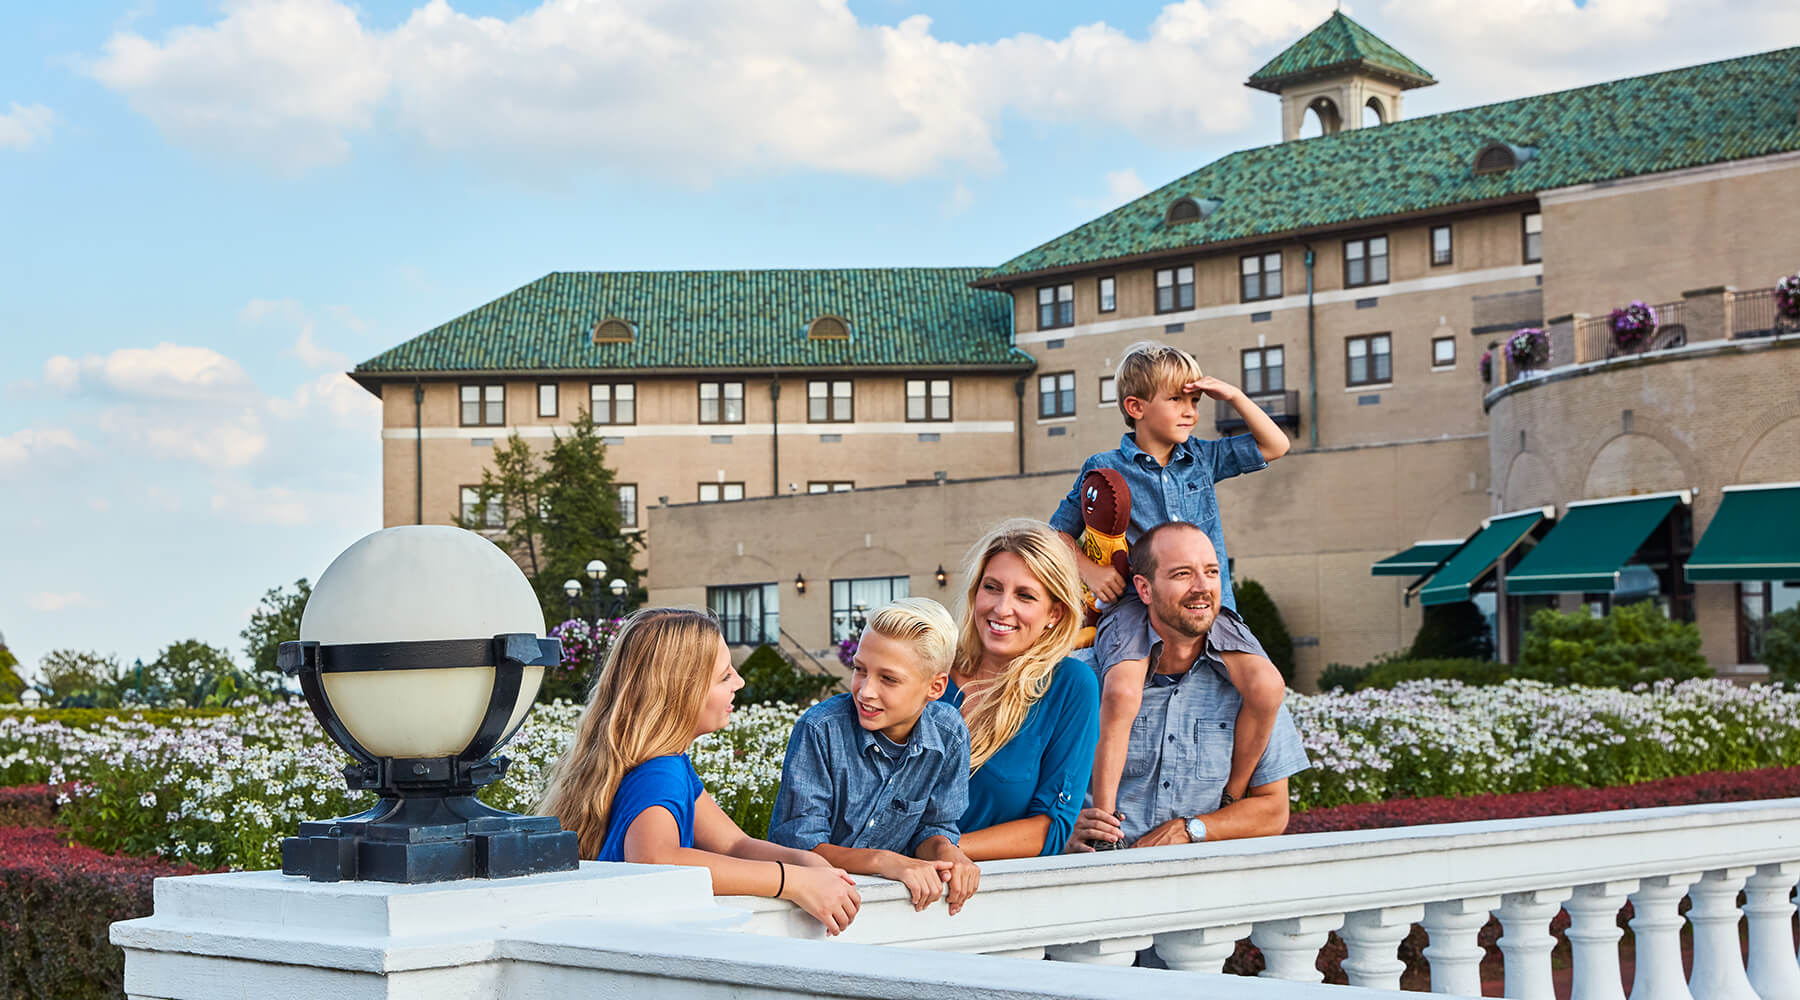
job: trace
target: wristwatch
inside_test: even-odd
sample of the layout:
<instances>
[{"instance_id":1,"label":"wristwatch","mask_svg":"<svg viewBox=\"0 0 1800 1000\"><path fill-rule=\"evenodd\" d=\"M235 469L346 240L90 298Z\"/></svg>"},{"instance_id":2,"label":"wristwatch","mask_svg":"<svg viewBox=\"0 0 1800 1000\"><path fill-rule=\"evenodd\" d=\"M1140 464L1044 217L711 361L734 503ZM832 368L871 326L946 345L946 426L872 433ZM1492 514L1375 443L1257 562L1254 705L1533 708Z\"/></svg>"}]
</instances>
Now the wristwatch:
<instances>
[{"instance_id":1,"label":"wristwatch","mask_svg":"<svg viewBox=\"0 0 1800 1000\"><path fill-rule=\"evenodd\" d=\"M1186 819L1185 828L1190 843L1204 843L1207 838L1207 829L1203 821L1198 817Z\"/></svg>"}]
</instances>

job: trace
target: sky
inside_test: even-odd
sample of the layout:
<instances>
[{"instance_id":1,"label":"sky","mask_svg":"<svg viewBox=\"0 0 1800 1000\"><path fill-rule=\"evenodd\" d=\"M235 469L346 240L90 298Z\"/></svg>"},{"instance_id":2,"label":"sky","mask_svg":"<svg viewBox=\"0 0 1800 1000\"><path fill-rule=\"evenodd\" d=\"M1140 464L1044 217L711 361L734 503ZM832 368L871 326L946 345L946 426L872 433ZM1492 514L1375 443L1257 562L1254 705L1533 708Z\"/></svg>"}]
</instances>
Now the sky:
<instances>
[{"instance_id":1,"label":"sky","mask_svg":"<svg viewBox=\"0 0 1800 1000\"><path fill-rule=\"evenodd\" d=\"M1241 86L1251 72L1331 14L1332 0L1114 0L1105 4L1036 0L547 0L65 0L0 3L0 634L28 669L53 648L151 660L170 642L197 637L243 656L240 633L264 590L318 575L347 544L381 526L378 407L342 373L357 363L553 270L995 265L1230 151L1279 140L1278 98ZM1800 7L1789 0L1508 0L1364 0L1343 10L1433 73L1441 83L1406 95L1407 118L1800 43Z\"/></svg>"}]
</instances>

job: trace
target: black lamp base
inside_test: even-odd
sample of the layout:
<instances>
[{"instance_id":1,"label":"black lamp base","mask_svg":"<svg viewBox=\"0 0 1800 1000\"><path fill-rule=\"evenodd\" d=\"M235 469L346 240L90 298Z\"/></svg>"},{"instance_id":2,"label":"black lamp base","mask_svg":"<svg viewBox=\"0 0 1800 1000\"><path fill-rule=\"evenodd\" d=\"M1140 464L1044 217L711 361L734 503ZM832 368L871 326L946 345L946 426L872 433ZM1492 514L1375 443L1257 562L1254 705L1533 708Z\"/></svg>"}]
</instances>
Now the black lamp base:
<instances>
[{"instance_id":1,"label":"black lamp base","mask_svg":"<svg viewBox=\"0 0 1800 1000\"><path fill-rule=\"evenodd\" d=\"M282 873L324 882L363 880L415 884L470 878L502 878L578 869L579 854L576 834L562 830L556 818L518 815L491 808L465 792L442 795L382 796L374 807L362 813L334 820L301 822L298 836L286 838L281 843Z\"/></svg>"}]
</instances>

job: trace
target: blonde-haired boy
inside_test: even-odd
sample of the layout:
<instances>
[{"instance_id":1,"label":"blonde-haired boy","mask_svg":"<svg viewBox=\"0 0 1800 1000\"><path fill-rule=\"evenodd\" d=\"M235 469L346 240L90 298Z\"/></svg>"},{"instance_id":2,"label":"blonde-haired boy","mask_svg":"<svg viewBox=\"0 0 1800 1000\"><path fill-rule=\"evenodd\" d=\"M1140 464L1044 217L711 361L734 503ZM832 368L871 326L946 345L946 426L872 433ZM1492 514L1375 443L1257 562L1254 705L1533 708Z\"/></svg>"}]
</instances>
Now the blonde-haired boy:
<instances>
[{"instance_id":1,"label":"blonde-haired boy","mask_svg":"<svg viewBox=\"0 0 1800 1000\"><path fill-rule=\"evenodd\" d=\"M1225 648L1256 652L1223 658L1243 703L1235 725L1226 802L1242 796L1267 744L1286 686L1236 611L1214 482L1261 468L1288 452L1289 438L1240 388L1203 374L1195 358L1177 347L1146 341L1130 346L1114 373L1118 404L1128 428L1117 449L1090 456L1075 478L1075 485L1049 521L1075 550L1083 584L1106 608L1094 644L1096 667L1102 674L1101 732L1089 791L1094 809L1113 813L1131 727L1141 704L1152 650L1145 609L1132 584L1111 566L1103 566L1083 556L1076 538L1083 531L1081 481L1091 469L1110 468L1123 475L1132 493L1128 545L1154 526L1171 521L1191 522L1207 533L1218 553L1221 604L1212 632ZM1245 421L1250 433L1217 440L1192 437L1202 397L1227 401Z\"/></svg>"},{"instance_id":2,"label":"blonde-haired boy","mask_svg":"<svg viewBox=\"0 0 1800 1000\"><path fill-rule=\"evenodd\" d=\"M891 878L907 885L917 910L946 892L950 914L957 913L979 884L979 870L958 846L960 820L968 800L969 738L960 711L939 699L945 689L957 639L956 622L939 603L923 598L902 598L880 609L866 623L852 665L851 690L811 707L791 733L768 838L784 846L813 851L845 871Z\"/></svg>"}]
</instances>

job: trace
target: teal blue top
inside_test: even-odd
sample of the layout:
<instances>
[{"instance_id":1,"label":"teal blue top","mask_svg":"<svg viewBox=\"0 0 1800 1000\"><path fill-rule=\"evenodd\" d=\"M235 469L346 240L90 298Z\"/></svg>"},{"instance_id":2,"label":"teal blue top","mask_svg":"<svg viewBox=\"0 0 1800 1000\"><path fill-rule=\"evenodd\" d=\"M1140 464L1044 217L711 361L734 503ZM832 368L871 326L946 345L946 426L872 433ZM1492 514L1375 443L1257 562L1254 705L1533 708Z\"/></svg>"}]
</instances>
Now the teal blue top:
<instances>
[{"instance_id":1,"label":"teal blue top","mask_svg":"<svg viewBox=\"0 0 1800 1000\"><path fill-rule=\"evenodd\" d=\"M1088 786L1099 732L1099 685L1093 669L1081 660L1067 657L1056 666L1049 689L1029 710L1017 733L969 778L968 805L958 825L964 834L1030 816L1047 815L1051 822L1039 855L1059 854L1071 835ZM952 679L942 699L960 708L963 694Z\"/></svg>"}]
</instances>

